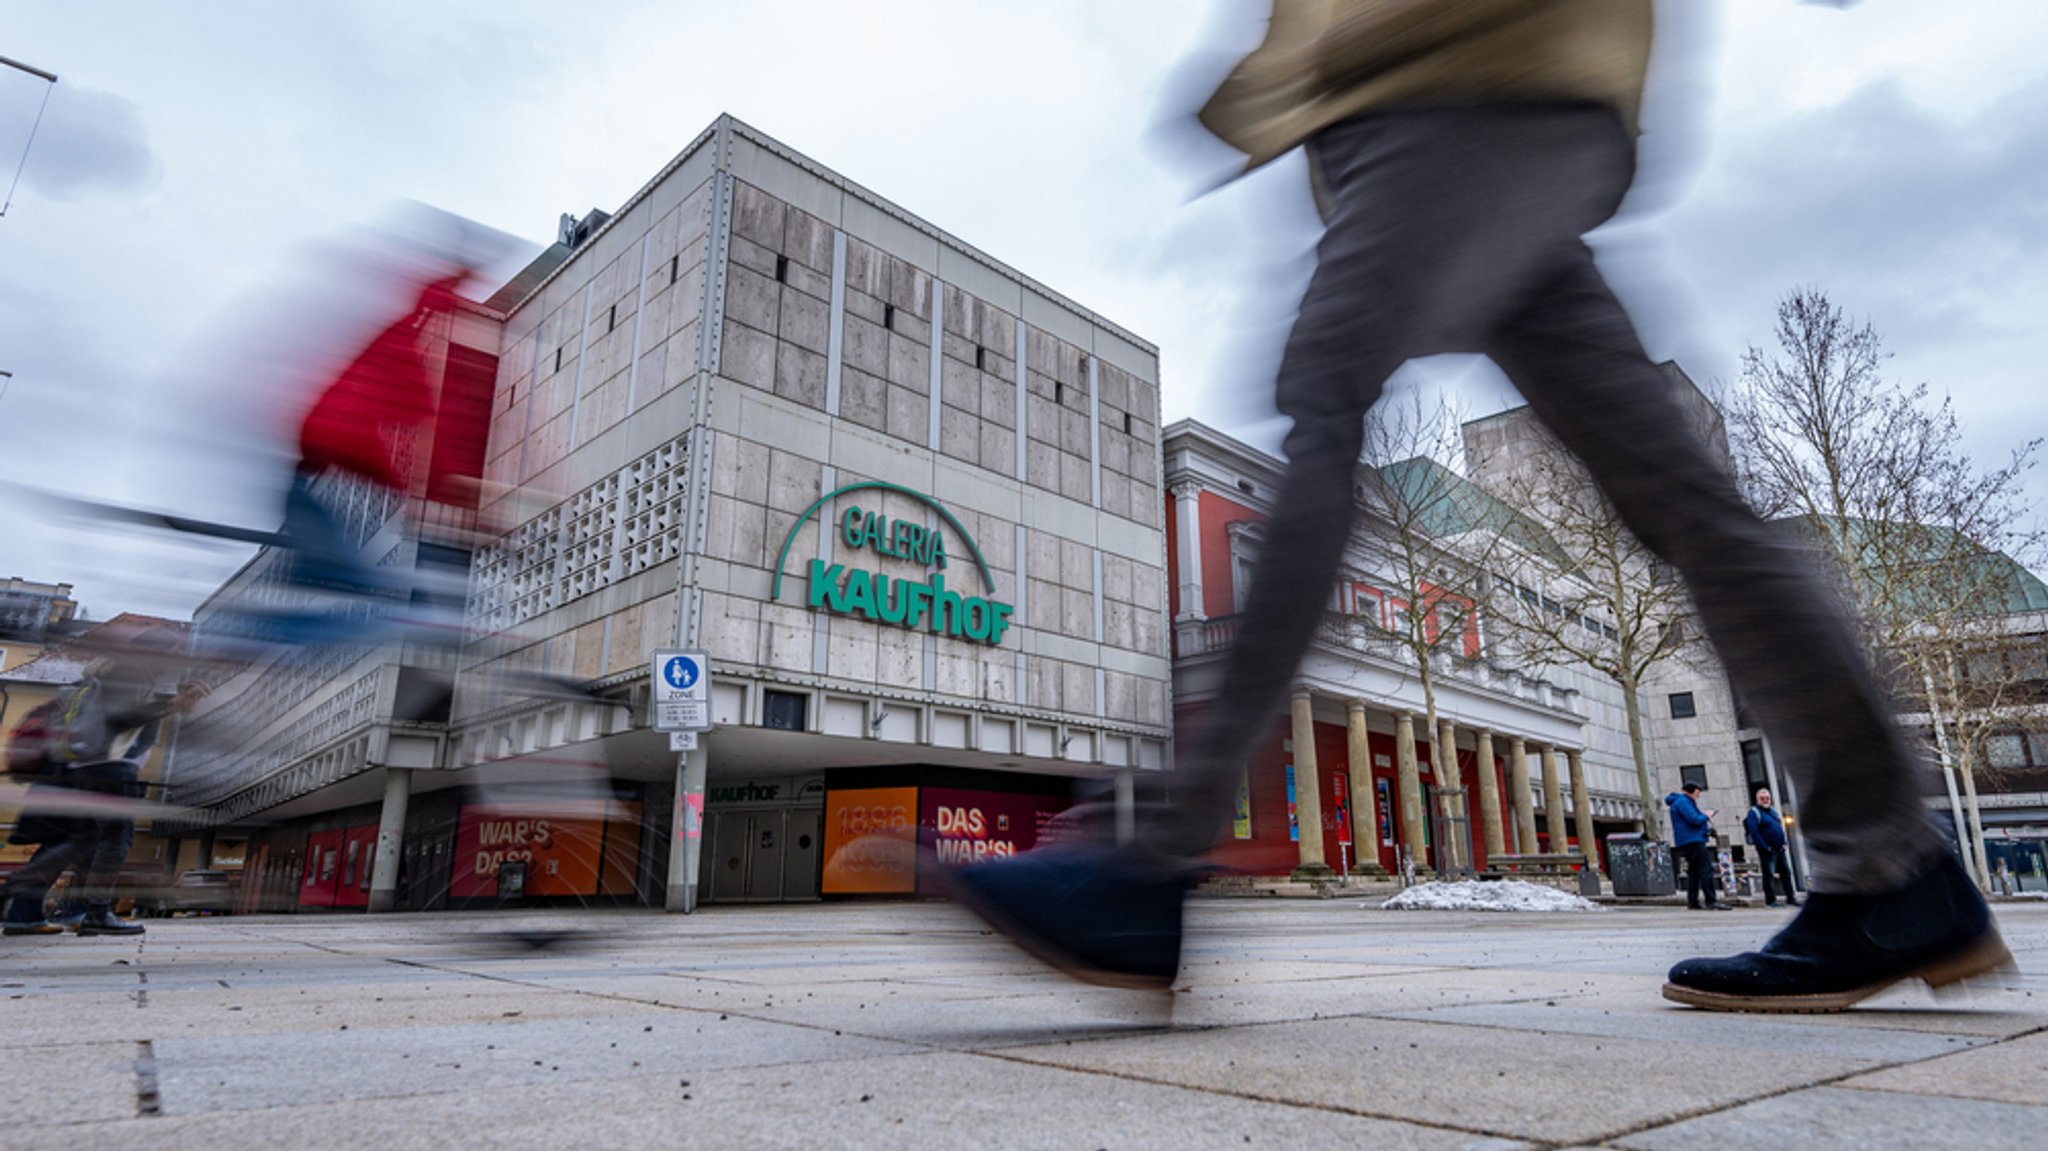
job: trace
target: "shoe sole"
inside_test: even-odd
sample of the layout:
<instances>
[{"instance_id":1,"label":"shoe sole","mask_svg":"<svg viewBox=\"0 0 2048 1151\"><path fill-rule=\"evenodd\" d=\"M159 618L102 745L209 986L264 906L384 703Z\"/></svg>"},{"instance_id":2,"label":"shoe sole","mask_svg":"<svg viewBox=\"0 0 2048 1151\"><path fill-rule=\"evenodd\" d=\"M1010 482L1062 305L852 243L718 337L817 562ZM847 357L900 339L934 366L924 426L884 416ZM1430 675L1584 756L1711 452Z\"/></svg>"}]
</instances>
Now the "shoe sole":
<instances>
[{"instance_id":1,"label":"shoe sole","mask_svg":"<svg viewBox=\"0 0 2048 1151\"><path fill-rule=\"evenodd\" d=\"M1081 982L1112 989L1144 991L1170 991L1174 977L1161 978L1105 969L1088 963L1071 954L1050 945L980 898L977 890L948 876L945 884L953 900L985 921L991 927L1030 956Z\"/></svg>"},{"instance_id":2,"label":"shoe sole","mask_svg":"<svg viewBox=\"0 0 2048 1151\"><path fill-rule=\"evenodd\" d=\"M1768 995L1748 996L1704 991L1669 982L1663 984L1662 997L1675 1002L1714 1011L1752 1013L1816 1014L1839 1013L1906 980L1920 979L1936 991L1995 972L2017 974L2017 965L1999 933L1994 928L1960 951L1889 979L1847 991L1807 995Z\"/></svg>"}]
</instances>

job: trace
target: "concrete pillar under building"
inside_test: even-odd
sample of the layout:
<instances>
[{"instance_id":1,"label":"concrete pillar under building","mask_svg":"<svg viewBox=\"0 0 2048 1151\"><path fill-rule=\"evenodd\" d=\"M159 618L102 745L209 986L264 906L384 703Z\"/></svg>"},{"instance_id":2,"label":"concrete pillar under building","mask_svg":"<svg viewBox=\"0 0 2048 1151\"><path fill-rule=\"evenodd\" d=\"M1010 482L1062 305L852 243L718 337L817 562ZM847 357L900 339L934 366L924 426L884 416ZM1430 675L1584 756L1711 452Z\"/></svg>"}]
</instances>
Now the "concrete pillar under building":
<instances>
[{"instance_id":1,"label":"concrete pillar under building","mask_svg":"<svg viewBox=\"0 0 2048 1151\"><path fill-rule=\"evenodd\" d=\"M1299 865L1292 874L1296 878L1322 878L1333 874L1327 863L1323 842L1318 769L1314 738L1312 695L1307 688L1296 688L1292 698L1292 728L1295 804L1297 819Z\"/></svg>"},{"instance_id":2,"label":"concrete pillar under building","mask_svg":"<svg viewBox=\"0 0 2048 1151\"><path fill-rule=\"evenodd\" d=\"M1117 772L1114 781L1114 810L1116 843L1126 845L1135 839L1136 801L1135 774L1130 768Z\"/></svg>"},{"instance_id":3,"label":"concrete pillar under building","mask_svg":"<svg viewBox=\"0 0 2048 1151\"><path fill-rule=\"evenodd\" d=\"M1469 868L1471 856L1471 833L1469 813L1466 808L1462 774L1457 754L1455 726L1452 721L1440 718L1434 739L1438 808L1443 819L1444 841L1440 846L1441 864L1446 871L1463 872Z\"/></svg>"},{"instance_id":4,"label":"concrete pillar under building","mask_svg":"<svg viewBox=\"0 0 2048 1151\"><path fill-rule=\"evenodd\" d=\"M1384 870L1378 859L1378 820L1365 703L1350 699L1347 703L1347 756L1350 772L1353 849L1354 854L1353 871L1383 874Z\"/></svg>"},{"instance_id":5,"label":"concrete pillar under building","mask_svg":"<svg viewBox=\"0 0 2048 1151\"><path fill-rule=\"evenodd\" d=\"M412 782L412 769L386 768L383 799L373 860L368 909L371 913L389 912L395 908L398 876L403 854L404 834Z\"/></svg>"},{"instance_id":6,"label":"concrete pillar under building","mask_svg":"<svg viewBox=\"0 0 2048 1151\"><path fill-rule=\"evenodd\" d=\"M1526 854L1535 853L1539 847L1533 811L1533 797L1529 776L1527 746L1522 736L1512 736L1510 742L1509 767L1509 796L1517 837L1516 852Z\"/></svg>"},{"instance_id":7,"label":"concrete pillar under building","mask_svg":"<svg viewBox=\"0 0 2048 1151\"><path fill-rule=\"evenodd\" d=\"M1423 819L1418 763L1412 715L1403 712L1396 714L1396 750L1397 788L1399 796L1402 848L1408 855L1417 873L1429 870Z\"/></svg>"},{"instance_id":8,"label":"concrete pillar under building","mask_svg":"<svg viewBox=\"0 0 2048 1151\"><path fill-rule=\"evenodd\" d=\"M1546 743L1539 746L1545 805L1544 812L1546 832L1550 840L1549 850L1553 853L1563 853L1567 851L1568 834L1562 798L1563 790L1555 746Z\"/></svg>"},{"instance_id":9,"label":"concrete pillar under building","mask_svg":"<svg viewBox=\"0 0 2048 1151\"><path fill-rule=\"evenodd\" d=\"M676 802L673 820L665 901L665 911L692 914L697 904L704 822L703 808L708 758L704 736L699 735L697 749L687 752L679 763L676 774Z\"/></svg>"},{"instance_id":10,"label":"concrete pillar under building","mask_svg":"<svg viewBox=\"0 0 2048 1151\"><path fill-rule=\"evenodd\" d=\"M1494 770L1494 753L1491 730L1479 729L1475 737L1481 832L1481 840L1488 858L1506 853L1502 823L1502 813L1499 783Z\"/></svg>"},{"instance_id":11,"label":"concrete pillar under building","mask_svg":"<svg viewBox=\"0 0 2048 1151\"><path fill-rule=\"evenodd\" d=\"M1582 749L1572 748L1566 752L1576 831L1579 842L1579 850L1589 858L1591 868L1598 870L1597 834L1593 822L1589 792L1586 784Z\"/></svg>"}]
</instances>

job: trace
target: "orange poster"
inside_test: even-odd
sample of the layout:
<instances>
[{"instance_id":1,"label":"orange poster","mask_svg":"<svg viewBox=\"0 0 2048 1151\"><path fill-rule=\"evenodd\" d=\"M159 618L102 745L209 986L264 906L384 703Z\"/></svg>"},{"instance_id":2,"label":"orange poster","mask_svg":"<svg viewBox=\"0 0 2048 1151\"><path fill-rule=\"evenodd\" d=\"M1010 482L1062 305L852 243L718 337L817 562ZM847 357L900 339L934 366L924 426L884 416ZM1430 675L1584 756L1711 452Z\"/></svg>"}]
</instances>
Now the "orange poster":
<instances>
[{"instance_id":1,"label":"orange poster","mask_svg":"<svg viewBox=\"0 0 2048 1151\"><path fill-rule=\"evenodd\" d=\"M823 846L824 858L821 891L825 894L913 893L916 883L918 788L912 787L833 790L827 795Z\"/></svg>"},{"instance_id":2,"label":"orange poster","mask_svg":"<svg viewBox=\"0 0 2048 1151\"><path fill-rule=\"evenodd\" d=\"M456 860L449 893L456 899L495 896L499 865L511 860L526 864L525 894L529 896L590 896L631 891L630 869L619 864L617 855L637 849L639 804L609 800L582 804L546 803L498 803L463 806L458 831ZM598 879L601 866L605 874L602 888Z\"/></svg>"}]
</instances>

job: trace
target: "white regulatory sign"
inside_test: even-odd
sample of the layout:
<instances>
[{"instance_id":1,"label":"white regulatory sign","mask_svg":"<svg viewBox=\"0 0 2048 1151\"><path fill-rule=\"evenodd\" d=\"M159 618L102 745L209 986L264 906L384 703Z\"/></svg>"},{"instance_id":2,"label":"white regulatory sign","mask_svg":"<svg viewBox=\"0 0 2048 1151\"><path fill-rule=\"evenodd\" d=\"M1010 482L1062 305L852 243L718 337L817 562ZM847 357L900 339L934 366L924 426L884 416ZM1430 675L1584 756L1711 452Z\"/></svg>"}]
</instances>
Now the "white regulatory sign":
<instances>
[{"instance_id":1,"label":"white regulatory sign","mask_svg":"<svg viewBox=\"0 0 2048 1151\"><path fill-rule=\"evenodd\" d=\"M651 727L662 732L700 732L712 729L709 654L701 649L670 649L653 651L650 662L651 700Z\"/></svg>"},{"instance_id":2,"label":"white regulatory sign","mask_svg":"<svg viewBox=\"0 0 2048 1151\"><path fill-rule=\"evenodd\" d=\"M669 747L670 752L686 752L696 750L698 745L698 733L694 731L673 731L668 733Z\"/></svg>"}]
</instances>

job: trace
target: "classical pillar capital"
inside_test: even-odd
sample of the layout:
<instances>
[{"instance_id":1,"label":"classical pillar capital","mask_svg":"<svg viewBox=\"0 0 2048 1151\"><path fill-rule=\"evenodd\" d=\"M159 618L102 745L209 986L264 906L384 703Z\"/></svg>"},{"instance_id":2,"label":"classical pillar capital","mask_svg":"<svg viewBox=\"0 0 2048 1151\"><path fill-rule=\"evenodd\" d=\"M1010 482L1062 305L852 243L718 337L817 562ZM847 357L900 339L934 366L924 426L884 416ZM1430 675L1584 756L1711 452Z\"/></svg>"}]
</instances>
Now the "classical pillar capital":
<instances>
[{"instance_id":1,"label":"classical pillar capital","mask_svg":"<svg viewBox=\"0 0 2048 1151\"><path fill-rule=\"evenodd\" d=\"M1367 711L1367 705L1363 700L1355 699L1346 699L1345 704L1348 715L1362 715Z\"/></svg>"},{"instance_id":2,"label":"classical pillar capital","mask_svg":"<svg viewBox=\"0 0 2048 1151\"><path fill-rule=\"evenodd\" d=\"M1197 498L1202 490L1202 486L1198 481L1183 479L1170 484L1168 491L1178 500L1187 500Z\"/></svg>"}]
</instances>

